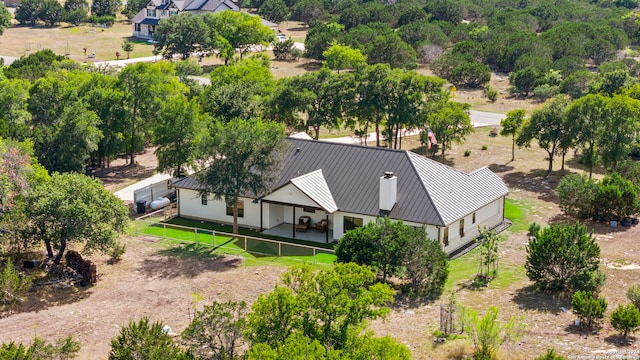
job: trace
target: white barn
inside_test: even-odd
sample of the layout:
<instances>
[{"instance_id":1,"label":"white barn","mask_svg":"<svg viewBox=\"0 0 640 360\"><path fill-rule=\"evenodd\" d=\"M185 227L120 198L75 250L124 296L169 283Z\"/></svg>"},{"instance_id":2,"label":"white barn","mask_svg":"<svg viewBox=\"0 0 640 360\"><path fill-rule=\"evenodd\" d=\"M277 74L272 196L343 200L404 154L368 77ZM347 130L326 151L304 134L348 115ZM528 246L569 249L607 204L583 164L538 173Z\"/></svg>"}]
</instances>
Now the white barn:
<instances>
[{"instance_id":1,"label":"white barn","mask_svg":"<svg viewBox=\"0 0 640 360\"><path fill-rule=\"evenodd\" d=\"M292 237L296 237L296 226L301 216L308 216L312 223L310 231L315 231L313 225L324 219L329 224L325 235L327 242L338 240L347 231L384 216L415 226L424 226L430 238L438 239L446 252L450 254L472 242L478 234L478 226L496 227L504 221L504 200L509 191L501 178L485 167L468 174L409 151L325 142L296 138L287 138L291 144L279 177L272 186L270 194L257 198L248 196L240 199L239 225L261 231L285 225L292 229ZM225 202L201 193L201 186L193 177L187 177L174 182L178 197L178 213L180 217L223 223L233 223L232 209L226 207Z\"/></svg>"}]
</instances>

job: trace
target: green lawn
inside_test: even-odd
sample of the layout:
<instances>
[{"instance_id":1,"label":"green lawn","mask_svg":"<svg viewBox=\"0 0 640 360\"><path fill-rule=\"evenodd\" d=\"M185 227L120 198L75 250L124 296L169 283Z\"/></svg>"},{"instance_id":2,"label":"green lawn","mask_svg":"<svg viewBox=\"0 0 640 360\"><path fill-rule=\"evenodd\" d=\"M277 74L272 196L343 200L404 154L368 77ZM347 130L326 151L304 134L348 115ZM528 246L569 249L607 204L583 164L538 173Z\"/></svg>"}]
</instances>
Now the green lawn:
<instances>
[{"instance_id":1,"label":"green lawn","mask_svg":"<svg viewBox=\"0 0 640 360\"><path fill-rule=\"evenodd\" d=\"M527 219L526 213L531 213L533 206L532 204L525 202L511 199L507 198L505 202L504 216L513 222L513 225L509 228L510 232L514 233L528 230L529 223L529 219Z\"/></svg>"},{"instance_id":2,"label":"green lawn","mask_svg":"<svg viewBox=\"0 0 640 360\"><path fill-rule=\"evenodd\" d=\"M205 256L210 256L214 254L229 254L242 255L245 259L245 265L258 265L270 262L286 265L298 264L302 262L316 263L323 265L333 264L335 260L335 255L329 251L320 248L316 249L314 258L314 249L297 246L294 244L280 243L242 237L234 238L228 235L218 233L214 228L221 226L208 225L213 229L199 228L190 228L180 225L168 223L138 222L136 226L136 233L166 238L166 243L173 246L179 245L178 249L174 249L177 255L183 256L190 253ZM207 224L198 224L202 227ZM184 223L186 221L178 221Z\"/></svg>"}]
</instances>

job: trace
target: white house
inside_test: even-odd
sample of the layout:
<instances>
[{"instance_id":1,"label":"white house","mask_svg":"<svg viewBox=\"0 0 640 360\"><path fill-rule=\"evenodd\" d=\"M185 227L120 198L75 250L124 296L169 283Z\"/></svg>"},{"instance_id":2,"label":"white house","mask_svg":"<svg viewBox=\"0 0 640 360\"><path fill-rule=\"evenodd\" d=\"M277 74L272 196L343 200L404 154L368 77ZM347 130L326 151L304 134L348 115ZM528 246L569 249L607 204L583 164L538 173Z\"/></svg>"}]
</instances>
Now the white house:
<instances>
[{"instance_id":1,"label":"white house","mask_svg":"<svg viewBox=\"0 0 640 360\"><path fill-rule=\"evenodd\" d=\"M200 14L209 12L214 13L227 10L234 11L241 11L238 6L233 0L150 0L145 7L134 16L131 20L133 31L133 37L145 39L152 39L156 27L161 19L176 15L182 12L188 12L196 14ZM268 27L278 32L278 24L262 19L261 20L263 25Z\"/></svg>"},{"instance_id":2,"label":"white house","mask_svg":"<svg viewBox=\"0 0 640 360\"><path fill-rule=\"evenodd\" d=\"M239 222L240 226L264 230L288 224L297 224L301 216L310 216L313 225L323 219L328 222L327 242L339 239L346 231L373 221L380 216L387 216L413 226L424 226L429 236L440 241L447 253L452 253L470 243L478 234L478 226L496 227L504 221L504 200L509 191L503 181L486 166L467 174L409 151L325 142L289 137L291 144L279 177L272 186L269 194L259 198L245 197L240 200ZM194 178L188 177L174 182L178 197L178 212L181 217L224 223L233 223L232 210L222 201L200 193L201 186ZM291 236L296 236L295 225Z\"/></svg>"},{"instance_id":3,"label":"white house","mask_svg":"<svg viewBox=\"0 0 640 360\"><path fill-rule=\"evenodd\" d=\"M148 39L152 39L156 27L161 19L176 15L182 12L191 12L195 14L209 12L217 12L225 10L240 11L239 7L231 0L150 0L145 7L132 18L131 21L133 28L133 36L139 38Z\"/></svg>"}]
</instances>

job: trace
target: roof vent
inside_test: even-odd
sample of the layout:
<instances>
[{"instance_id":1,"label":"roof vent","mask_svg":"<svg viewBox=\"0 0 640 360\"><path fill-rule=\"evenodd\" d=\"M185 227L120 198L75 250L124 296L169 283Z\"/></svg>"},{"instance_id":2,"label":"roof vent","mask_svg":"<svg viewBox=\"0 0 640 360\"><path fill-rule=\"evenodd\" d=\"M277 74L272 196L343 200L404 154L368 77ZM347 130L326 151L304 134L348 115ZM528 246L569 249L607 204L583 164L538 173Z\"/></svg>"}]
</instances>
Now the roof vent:
<instances>
[{"instance_id":1,"label":"roof vent","mask_svg":"<svg viewBox=\"0 0 640 360\"><path fill-rule=\"evenodd\" d=\"M379 200L379 209L385 211L391 211L396 203L397 199L397 177L393 175L393 172L385 172L383 176L380 177Z\"/></svg>"},{"instance_id":2,"label":"roof vent","mask_svg":"<svg viewBox=\"0 0 640 360\"><path fill-rule=\"evenodd\" d=\"M299 152L301 150L300 147L296 147L296 152Z\"/></svg>"}]
</instances>

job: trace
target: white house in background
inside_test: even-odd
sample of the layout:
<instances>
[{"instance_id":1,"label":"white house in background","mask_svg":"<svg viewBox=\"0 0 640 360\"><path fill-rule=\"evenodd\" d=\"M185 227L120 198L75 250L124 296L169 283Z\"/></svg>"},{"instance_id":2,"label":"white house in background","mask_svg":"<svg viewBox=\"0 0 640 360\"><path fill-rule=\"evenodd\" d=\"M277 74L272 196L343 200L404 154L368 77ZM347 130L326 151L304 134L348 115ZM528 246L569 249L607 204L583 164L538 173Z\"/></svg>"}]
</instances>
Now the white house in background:
<instances>
[{"instance_id":1,"label":"white house in background","mask_svg":"<svg viewBox=\"0 0 640 360\"><path fill-rule=\"evenodd\" d=\"M131 21L133 28L133 36L139 38L148 39L152 39L156 27L161 19L176 15L182 12L191 12L196 14L200 13L213 12L213 13L225 10L240 11L239 7L231 0L150 0L145 7L132 18Z\"/></svg>"},{"instance_id":2,"label":"white house in background","mask_svg":"<svg viewBox=\"0 0 640 360\"><path fill-rule=\"evenodd\" d=\"M131 19L133 30L133 37L145 39L152 39L156 27L161 19L176 15L182 12L190 12L196 14L200 14L209 12L214 13L227 10L234 11L241 11L238 6L233 0L150 0L144 8ZM261 18L262 24L277 32L279 25Z\"/></svg>"},{"instance_id":3,"label":"white house in background","mask_svg":"<svg viewBox=\"0 0 640 360\"><path fill-rule=\"evenodd\" d=\"M346 231L373 221L380 216L386 216L413 226L424 226L430 238L438 239L449 254L469 244L478 234L478 226L496 227L504 221L504 200L509 191L503 181L486 166L467 174L409 151L325 142L289 137L290 146L280 175L271 188L271 193L261 198L245 197L239 201L239 226L264 230L287 224L297 224L300 216L309 216L314 224L323 219L328 222L327 242L339 239ZM225 202L199 193L201 186L194 178L188 177L174 182L178 196L178 212L181 217L224 223L233 223L232 209L226 207Z\"/></svg>"}]
</instances>

